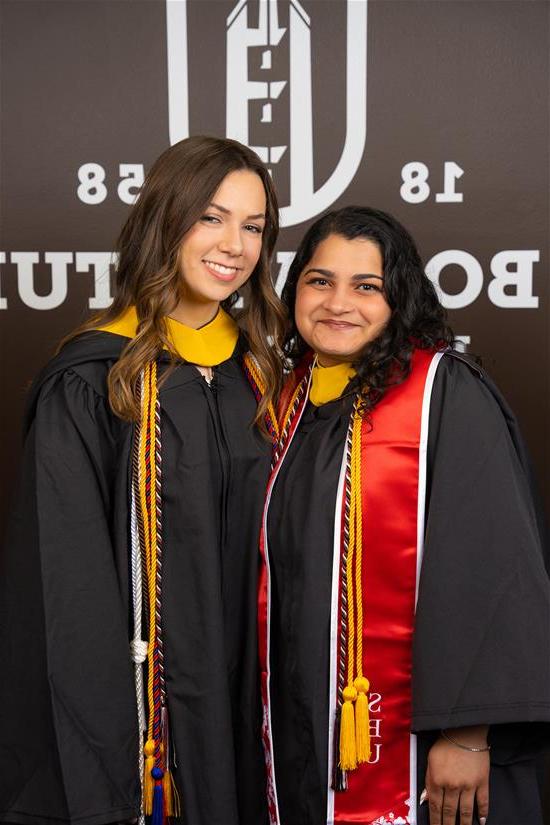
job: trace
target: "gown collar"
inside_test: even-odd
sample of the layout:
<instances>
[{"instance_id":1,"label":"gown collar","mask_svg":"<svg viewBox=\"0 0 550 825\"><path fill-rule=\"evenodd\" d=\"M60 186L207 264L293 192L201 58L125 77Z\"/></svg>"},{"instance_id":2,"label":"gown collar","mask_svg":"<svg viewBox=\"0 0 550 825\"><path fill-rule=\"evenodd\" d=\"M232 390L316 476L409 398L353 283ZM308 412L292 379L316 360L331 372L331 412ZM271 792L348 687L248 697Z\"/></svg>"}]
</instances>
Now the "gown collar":
<instances>
[{"instance_id":1,"label":"gown collar","mask_svg":"<svg viewBox=\"0 0 550 825\"><path fill-rule=\"evenodd\" d=\"M316 407L339 398L349 382L355 376L355 371L350 363L344 363L329 367L323 367L316 363L313 369L309 399Z\"/></svg>"},{"instance_id":2,"label":"gown collar","mask_svg":"<svg viewBox=\"0 0 550 825\"><path fill-rule=\"evenodd\" d=\"M166 318L168 333L177 353L181 358L189 363L207 367L216 366L230 358L234 351L239 335L239 329L235 321L220 307L214 319L204 326L198 329L191 328L168 316ZM135 337L138 323L135 307L130 307L115 321L105 326L99 327L100 330L131 338Z\"/></svg>"}]
</instances>

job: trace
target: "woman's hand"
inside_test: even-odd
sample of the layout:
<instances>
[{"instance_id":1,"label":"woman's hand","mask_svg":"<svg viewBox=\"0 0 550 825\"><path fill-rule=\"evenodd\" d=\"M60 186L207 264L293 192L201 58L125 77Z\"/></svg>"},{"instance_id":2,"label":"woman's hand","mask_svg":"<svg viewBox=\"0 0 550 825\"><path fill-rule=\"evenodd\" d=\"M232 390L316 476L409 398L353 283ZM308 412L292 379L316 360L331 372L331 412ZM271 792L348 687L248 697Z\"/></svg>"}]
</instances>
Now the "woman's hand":
<instances>
[{"instance_id":1,"label":"woman's hand","mask_svg":"<svg viewBox=\"0 0 550 825\"><path fill-rule=\"evenodd\" d=\"M460 825L472 825L474 805L476 801L480 825L485 825L489 807L489 775L490 763L488 751L476 752L464 750L441 736L430 749L426 777L426 786L430 817L430 825L456 825L458 812ZM487 726L450 729L445 731L451 739L467 747L483 748L487 746Z\"/></svg>"}]
</instances>

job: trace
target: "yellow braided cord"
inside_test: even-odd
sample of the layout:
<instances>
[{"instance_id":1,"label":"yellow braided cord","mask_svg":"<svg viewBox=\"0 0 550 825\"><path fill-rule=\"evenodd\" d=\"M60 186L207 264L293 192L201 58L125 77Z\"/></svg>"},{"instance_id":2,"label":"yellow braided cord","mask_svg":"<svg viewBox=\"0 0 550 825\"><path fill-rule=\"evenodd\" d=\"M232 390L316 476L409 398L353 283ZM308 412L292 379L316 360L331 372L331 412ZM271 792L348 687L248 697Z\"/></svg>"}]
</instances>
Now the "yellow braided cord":
<instances>
[{"instance_id":1,"label":"yellow braided cord","mask_svg":"<svg viewBox=\"0 0 550 825\"><path fill-rule=\"evenodd\" d=\"M267 411L270 418L273 424L277 441L278 441L280 436L280 432L277 418L277 414L274 406L272 402L267 405Z\"/></svg>"},{"instance_id":2,"label":"yellow braided cord","mask_svg":"<svg viewBox=\"0 0 550 825\"><path fill-rule=\"evenodd\" d=\"M361 576L362 556L361 452L361 435L362 421L356 401L351 424L351 452L349 462L349 493L348 544L346 563L347 598L347 684L343 691L340 724L339 765L342 770L347 771L356 769L358 764L368 761L370 754L370 742L368 732L368 700L365 708L367 684L364 678L354 678L355 667L362 656L362 643L363 621Z\"/></svg>"},{"instance_id":3,"label":"yellow braided cord","mask_svg":"<svg viewBox=\"0 0 550 825\"><path fill-rule=\"evenodd\" d=\"M346 563L346 574L348 598L348 623L347 628L348 632L347 657L348 687L353 686L354 657L355 639L355 615L354 594L353 571L353 562L355 546L355 512L356 506L353 481L353 454L354 430L352 436L351 472L350 487L349 542Z\"/></svg>"},{"instance_id":4,"label":"yellow braided cord","mask_svg":"<svg viewBox=\"0 0 550 825\"><path fill-rule=\"evenodd\" d=\"M295 389L289 402L286 408L283 419L280 425L280 434L284 433L287 427L295 405L296 399L301 390L302 385L302 381L300 381Z\"/></svg>"},{"instance_id":5,"label":"yellow braided cord","mask_svg":"<svg viewBox=\"0 0 550 825\"><path fill-rule=\"evenodd\" d=\"M148 366L150 385L147 427L149 442L150 485L149 490L150 524L151 539L149 548L148 579L150 625L150 632L148 686L149 714L148 725L148 738L153 739L154 698L153 700L153 681L154 671L153 664L154 648L156 636L156 540L156 505L155 500L156 492L155 429L155 413L157 396L156 375L156 362L152 362Z\"/></svg>"},{"instance_id":6,"label":"yellow braided cord","mask_svg":"<svg viewBox=\"0 0 550 825\"><path fill-rule=\"evenodd\" d=\"M157 392L156 369L156 362L152 362L150 365L151 379L151 389L149 401L149 415L148 424L150 439L150 471L151 475L150 484L150 512L151 534L151 579L149 583L149 593L151 601L155 603L156 585L156 549L157 529L156 486L156 414Z\"/></svg>"},{"instance_id":7,"label":"yellow braided cord","mask_svg":"<svg viewBox=\"0 0 550 825\"><path fill-rule=\"evenodd\" d=\"M355 407L352 437L352 472L351 476L352 498L354 502L355 532L355 576L356 620L356 676L363 676L363 671L362 657L363 653L363 614L362 591L362 501L361 492L362 488L361 479L361 440L362 418Z\"/></svg>"},{"instance_id":8,"label":"yellow braided cord","mask_svg":"<svg viewBox=\"0 0 550 825\"><path fill-rule=\"evenodd\" d=\"M149 373L147 367L142 371L141 386L140 436L139 451L139 493L144 532L144 540L145 576L148 583L149 577L150 549L149 512L148 507L145 474L146 476L146 441L148 418L150 389L149 382ZM152 646L149 642L148 655L148 671L150 676L152 670ZM152 689L152 682L149 689L148 684L148 703L150 708ZM148 738L150 738L152 721L149 713L148 726ZM153 638L150 633L149 639Z\"/></svg>"},{"instance_id":9,"label":"yellow braided cord","mask_svg":"<svg viewBox=\"0 0 550 825\"><path fill-rule=\"evenodd\" d=\"M264 396L267 390L267 386L262 375L257 366L255 359L249 353L245 353L244 358L247 367L262 396ZM270 402L267 407L267 412L272 422L276 435L278 441L280 433L279 429L276 412L272 402Z\"/></svg>"},{"instance_id":10,"label":"yellow braided cord","mask_svg":"<svg viewBox=\"0 0 550 825\"><path fill-rule=\"evenodd\" d=\"M352 433L352 454L351 459L352 467L351 478L352 494L351 498L354 503L354 515L355 525L354 529L355 545L355 580L354 584L356 611L356 675L353 684L357 692L355 701L356 753L357 764L363 764L369 761L371 754L368 698L369 680L363 677L363 616L362 571L363 542L362 531L362 473L361 448L362 418L358 410L358 402L356 402Z\"/></svg>"},{"instance_id":11,"label":"yellow braided cord","mask_svg":"<svg viewBox=\"0 0 550 825\"><path fill-rule=\"evenodd\" d=\"M139 455L139 491L141 511L144 531L145 556L147 567L150 552L149 545L149 515L146 496L145 471L146 463L146 438L147 418L149 406L149 384L147 370L144 370L142 374L141 399L140 426Z\"/></svg>"},{"instance_id":12,"label":"yellow braided cord","mask_svg":"<svg viewBox=\"0 0 550 825\"><path fill-rule=\"evenodd\" d=\"M257 366L256 361L249 353L244 354L244 359L249 370L256 384L262 395L264 395L266 390L266 385L260 372Z\"/></svg>"},{"instance_id":13,"label":"yellow braided cord","mask_svg":"<svg viewBox=\"0 0 550 825\"><path fill-rule=\"evenodd\" d=\"M156 401L156 363L146 365L142 373L139 460L139 491L144 531L145 555L145 574L149 598L149 633L147 694L149 714L148 712L147 740L152 740L153 717L153 664L155 629L155 590L156 556L154 549L154 536L156 536L156 508L151 505L151 496L154 496L154 461L150 460L152 451L154 451L154 413ZM149 463L152 473L149 491L146 484L147 462L147 443L149 443Z\"/></svg>"}]
</instances>

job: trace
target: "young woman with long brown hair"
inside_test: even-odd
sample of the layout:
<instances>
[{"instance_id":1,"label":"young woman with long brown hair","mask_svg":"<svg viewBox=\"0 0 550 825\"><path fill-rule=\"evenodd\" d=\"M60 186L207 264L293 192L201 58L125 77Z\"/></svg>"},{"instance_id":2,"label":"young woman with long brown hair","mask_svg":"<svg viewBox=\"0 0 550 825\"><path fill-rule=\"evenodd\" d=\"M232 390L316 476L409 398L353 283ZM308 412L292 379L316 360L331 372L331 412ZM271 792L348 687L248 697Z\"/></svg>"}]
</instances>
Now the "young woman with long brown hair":
<instances>
[{"instance_id":1,"label":"young woman with long brown hair","mask_svg":"<svg viewBox=\"0 0 550 825\"><path fill-rule=\"evenodd\" d=\"M187 825L258 825L265 820L265 781L261 751L255 611L259 517L269 467L272 400L280 384L279 342L284 316L271 282L270 263L278 231L277 201L268 171L253 152L232 140L196 137L175 144L156 161L119 237L115 303L69 337L35 383L29 401L22 480L3 558L0 663L2 672L0 822L102 825L151 816L154 823L179 815ZM241 287L247 292L241 331L229 311Z\"/></svg>"}]
</instances>

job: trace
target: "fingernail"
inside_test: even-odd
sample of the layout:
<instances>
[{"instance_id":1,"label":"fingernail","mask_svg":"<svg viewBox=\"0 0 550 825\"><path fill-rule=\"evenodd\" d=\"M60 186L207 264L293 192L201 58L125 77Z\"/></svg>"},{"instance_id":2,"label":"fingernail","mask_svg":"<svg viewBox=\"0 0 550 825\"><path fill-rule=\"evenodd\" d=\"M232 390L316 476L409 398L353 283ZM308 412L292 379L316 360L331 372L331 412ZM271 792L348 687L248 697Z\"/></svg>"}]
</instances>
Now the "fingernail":
<instances>
[{"instance_id":1,"label":"fingernail","mask_svg":"<svg viewBox=\"0 0 550 825\"><path fill-rule=\"evenodd\" d=\"M480 823L480 825L486 825L487 818L485 817L480 817L479 821Z\"/></svg>"},{"instance_id":2,"label":"fingernail","mask_svg":"<svg viewBox=\"0 0 550 825\"><path fill-rule=\"evenodd\" d=\"M428 793L426 789L424 789L421 794L419 801L419 805L421 805L426 802L428 797ZM481 825L485 825L485 822L482 822Z\"/></svg>"}]
</instances>

